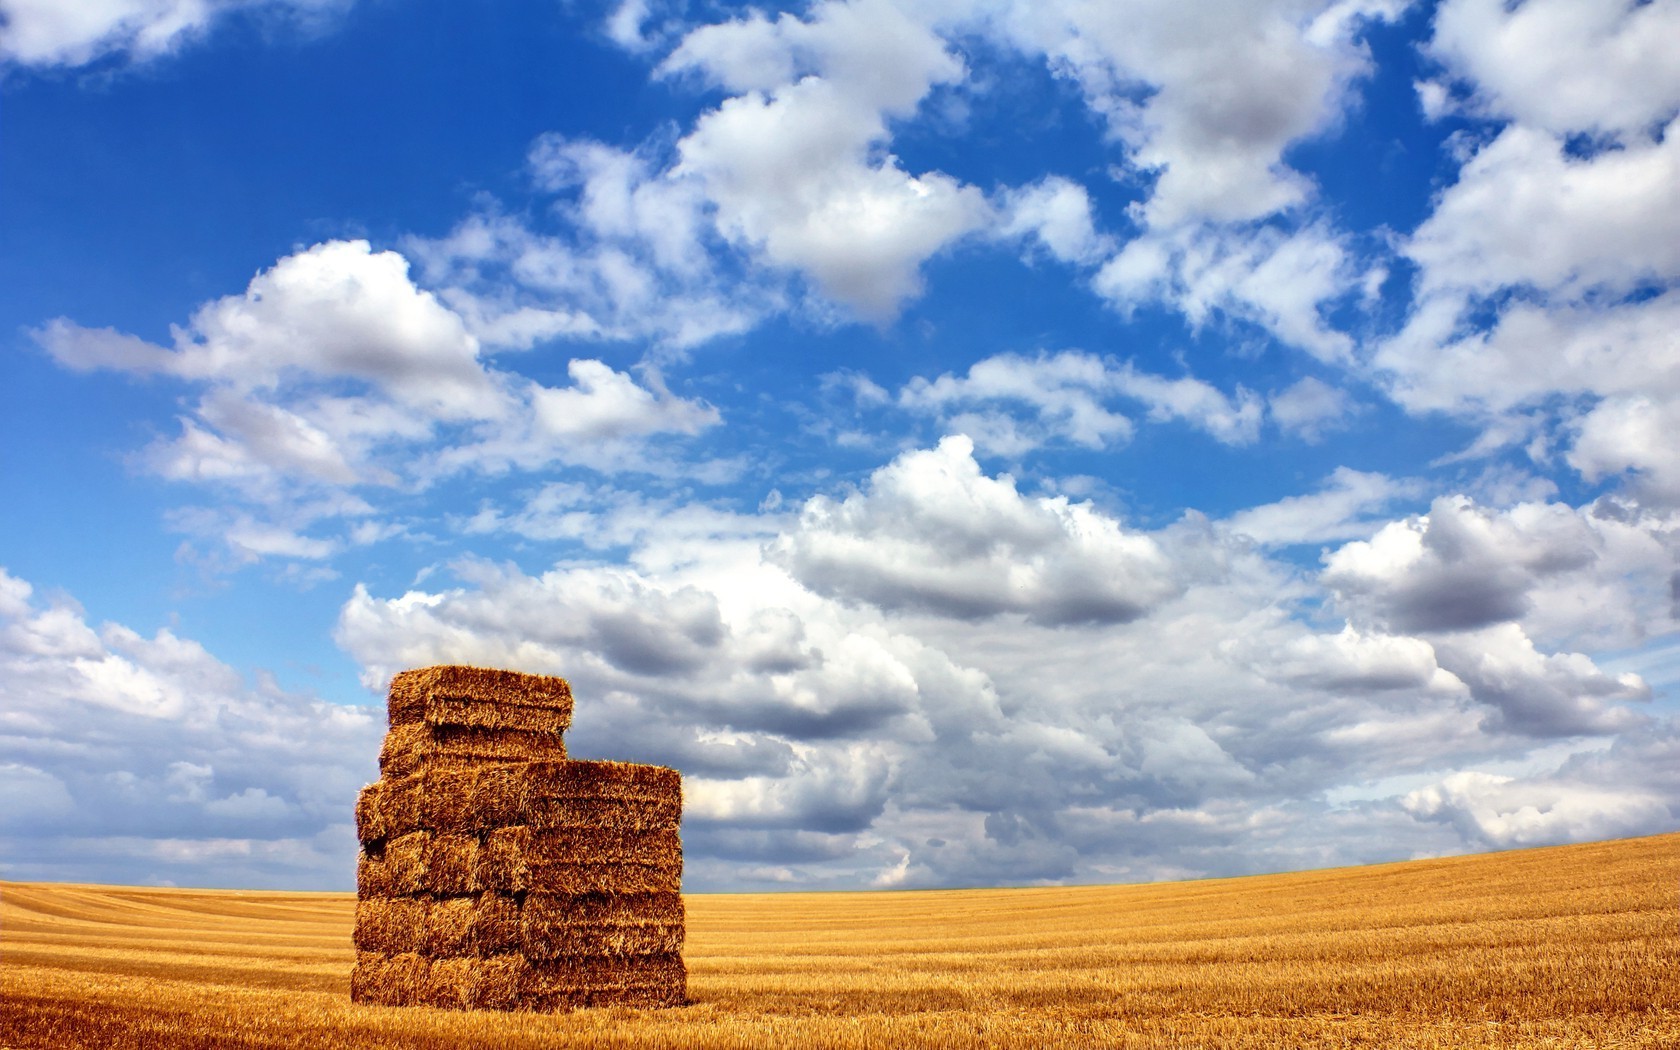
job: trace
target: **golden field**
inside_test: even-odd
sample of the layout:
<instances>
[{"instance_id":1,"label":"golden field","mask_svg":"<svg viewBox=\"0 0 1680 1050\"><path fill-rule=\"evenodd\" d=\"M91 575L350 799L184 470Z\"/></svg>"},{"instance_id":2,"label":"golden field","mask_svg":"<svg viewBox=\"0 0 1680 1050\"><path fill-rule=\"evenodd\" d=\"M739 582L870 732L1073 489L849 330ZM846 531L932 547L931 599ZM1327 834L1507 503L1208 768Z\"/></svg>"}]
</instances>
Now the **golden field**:
<instances>
[{"instance_id":1,"label":"golden field","mask_svg":"<svg viewBox=\"0 0 1680 1050\"><path fill-rule=\"evenodd\" d=\"M558 1015L472 1013L356 1006L348 1001L353 895L0 883L0 1047L839 1047L1680 1047L1680 834L1639 839L1369 867L1182 883L1073 888L688 896L690 1006L660 1011L598 1010Z\"/></svg>"}]
</instances>

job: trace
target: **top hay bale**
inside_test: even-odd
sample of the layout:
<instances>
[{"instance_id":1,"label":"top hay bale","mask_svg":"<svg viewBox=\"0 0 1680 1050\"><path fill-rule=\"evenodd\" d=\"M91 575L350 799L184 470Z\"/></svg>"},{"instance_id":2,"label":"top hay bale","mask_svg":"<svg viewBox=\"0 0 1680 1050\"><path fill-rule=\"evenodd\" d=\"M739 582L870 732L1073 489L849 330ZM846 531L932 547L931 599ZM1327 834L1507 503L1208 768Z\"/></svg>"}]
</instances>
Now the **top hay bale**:
<instances>
[{"instance_id":1,"label":"top hay bale","mask_svg":"<svg viewBox=\"0 0 1680 1050\"><path fill-rule=\"evenodd\" d=\"M401 672L392 679L388 697L389 724L394 727L420 723L436 727L465 727L559 734L570 727L573 700L568 683L562 678L456 665L443 665Z\"/></svg>"}]
</instances>

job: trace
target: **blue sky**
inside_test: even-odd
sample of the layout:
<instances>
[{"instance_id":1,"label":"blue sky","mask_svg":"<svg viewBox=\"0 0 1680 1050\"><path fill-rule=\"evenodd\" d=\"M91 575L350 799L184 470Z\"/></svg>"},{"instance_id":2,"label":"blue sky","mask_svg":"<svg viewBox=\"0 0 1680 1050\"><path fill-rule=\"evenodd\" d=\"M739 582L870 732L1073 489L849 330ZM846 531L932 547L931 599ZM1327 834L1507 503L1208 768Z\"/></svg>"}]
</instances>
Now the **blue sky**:
<instances>
[{"instance_id":1,"label":"blue sky","mask_svg":"<svg viewBox=\"0 0 1680 1050\"><path fill-rule=\"evenodd\" d=\"M568 676L578 697L573 753L672 764L685 772L687 887L704 890L1129 881L1316 867L1672 830L1680 810L1680 456L1680 134L1680 3L1573 0L1066 2L839 0L777 8L695 3L390 0L0 0L0 330L5 341L0 467L15 501L0 523L0 787L0 874L7 878L337 889L353 882L353 794L375 771L385 681L402 668L459 661Z\"/></svg>"}]
</instances>

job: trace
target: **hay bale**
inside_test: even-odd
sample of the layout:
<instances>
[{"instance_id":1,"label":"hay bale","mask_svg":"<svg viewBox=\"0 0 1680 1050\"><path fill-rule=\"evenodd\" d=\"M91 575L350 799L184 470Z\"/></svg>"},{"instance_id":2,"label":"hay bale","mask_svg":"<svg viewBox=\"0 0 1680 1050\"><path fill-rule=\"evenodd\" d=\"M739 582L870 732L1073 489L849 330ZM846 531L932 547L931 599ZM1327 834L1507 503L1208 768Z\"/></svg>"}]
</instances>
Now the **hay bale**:
<instances>
[{"instance_id":1,"label":"hay bale","mask_svg":"<svg viewBox=\"0 0 1680 1050\"><path fill-rule=\"evenodd\" d=\"M496 764L541 761L565 761L566 753L563 735L556 732L531 732L513 729L489 729L418 722L394 727L385 736L379 759L382 774L387 777L401 777L432 769L473 769Z\"/></svg>"},{"instance_id":2,"label":"hay bale","mask_svg":"<svg viewBox=\"0 0 1680 1050\"><path fill-rule=\"evenodd\" d=\"M475 955L474 932L477 899L473 895L437 899L430 904L423 917L423 928L419 937L420 951L432 958Z\"/></svg>"},{"instance_id":3,"label":"hay bale","mask_svg":"<svg viewBox=\"0 0 1680 1050\"><path fill-rule=\"evenodd\" d=\"M469 805L488 828L517 824L546 828L614 826L650 831L676 829L680 824L682 798L680 774L666 767L607 761L539 762L484 771L473 780Z\"/></svg>"},{"instance_id":4,"label":"hay bale","mask_svg":"<svg viewBox=\"0 0 1680 1050\"><path fill-rule=\"evenodd\" d=\"M483 892L476 897L472 925L471 944L473 954L487 956L517 951L521 941L521 905L513 895L493 892Z\"/></svg>"},{"instance_id":5,"label":"hay bale","mask_svg":"<svg viewBox=\"0 0 1680 1050\"><path fill-rule=\"evenodd\" d=\"M421 1005L429 998L429 961L418 953L408 952L391 955L377 952L359 951L351 977L351 998L353 1002L395 1006Z\"/></svg>"},{"instance_id":6,"label":"hay bale","mask_svg":"<svg viewBox=\"0 0 1680 1050\"><path fill-rule=\"evenodd\" d=\"M415 831L380 842L365 843L358 864L358 897L451 896L475 892L480 888L476 875L479 865L480 844L476 836Z\"/></svg>"},{"instance_id":7,"label":"hay bale","mask_svg":"<svg viewBox=\"0 0 1680 1050\"><path fill-rule=\"evenodd\" d=\"M392 679L388 696L389 725L393 728L418 722L433 725L559 733L569 727L573 703L569 685L562 678L471 667L447 665L401 672Z\"/></svg>"},{"instance_id":8,"label":"hay bale","mask_svg":"<svg viewBox=\"0 0 1680 1050\"><path fill-rule=\"evenodd\" d=\"M673 831L680 827L682 800L680 774L664 767L615 762L569 761L497 764L491 767L431 769L405 776L391 777L363 789L357 808L358 833L364 842L385 839L420 830L459 833L483 832L515 823L546 830L573 827L614 827L638 831Z\"/></svg>"},{"instance_id":9,"label":"hay bale","mask_svg":"<svg viewBox=\"0 0 1680 1050\"><path fill-rule=\"evenodd\" d=\"M604 1004L663 1006L685 1002L680 774L655 765L567 761L562 733L570 723L572 698L565 680L457 665L403 672L392 680L389 702L391 728L380 753L381 779L358 793L355 814L360 850L352 998L361 1002L471 1009L555 1009Z\"/></svg>"},{"instance_id":10,"label":"hay bale","mask_svg":"<svg viewBox=\"0 0 1680 1050\"><path fill-rule=\"evenodd\" d=\"M430 962L426 993L427 1004L444 1008L512 1010L518 1008L529 968L527 960L516 952L486 957L433 958Z\"/></svg>"},{"instance_id":11,"label":"hay bale","mask_svg":"<svg viewBox=\"0 0 1680 1050\"><path fill-rule=\"evenodd\" d=\"M680 838L675 831L639 832L594 828L536 831L524 825L497 829L487 834L478 853L477 882L484 889L512 893L539 891L566 895L680 893L682 859Z\"/></svg>"},{"instance_id":12,"label":"hay bale","mask_svg":"<svg viewBox=\"0 0 1680 1050\"><path fill-rule=\"evenodd\" d=\"M686 968L680 955L666 955L569 957L530 962L522 983L520 1000L528 1009L546 1010L609 1004L652 1006L681 1005L686 1002Z\"/></svg>"},{"instance_id":13,"label":"hay bale","mask_svg":"<svg viewBox=\"0 0 1680 1050\"><path fill-rule=\"evenodd\" d=\"M423 950L423 933L427 920L429 900L417 897L361 896L357 901L353 942L358 949L390 955Z\"/></svg>"},{"instance_id":14,"label":"hay bale","mask_svg":"<svg viewBox=\"0 0 1680 1050\"><path fill-rule=\"evenodd\" d=\"M526 897L521 913L521 951L532 960L572 956L621 955L680 955L684 940L684 909L680 893L571 896L534 892Z\"/></svg>"}]
</instances>

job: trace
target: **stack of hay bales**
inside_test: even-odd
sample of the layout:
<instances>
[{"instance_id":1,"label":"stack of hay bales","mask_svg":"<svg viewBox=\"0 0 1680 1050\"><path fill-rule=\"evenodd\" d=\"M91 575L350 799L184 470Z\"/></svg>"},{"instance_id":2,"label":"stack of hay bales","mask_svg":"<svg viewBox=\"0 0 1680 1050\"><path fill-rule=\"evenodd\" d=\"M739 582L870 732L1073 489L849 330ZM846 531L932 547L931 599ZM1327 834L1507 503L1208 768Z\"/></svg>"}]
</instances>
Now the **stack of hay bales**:
<instances>
[{"instance_id":1,"label":"stack of hay bales","mask_svg":"<svg viewBox=\"0 0 1680 1050\"><path fill-rule=\"evenodd\" d=\"M686 1001L680 835L681 783L675 769L615 762L567 760L563 738L573 710L569 685L560 678L455 666L401 672L390 684L390 728L380 755L381 780L363 789L355 810L362 851L359 861L352 1000L387 1005L549 1010L600 1004L673 1005Z\"/></svg>"}]
</instances>

